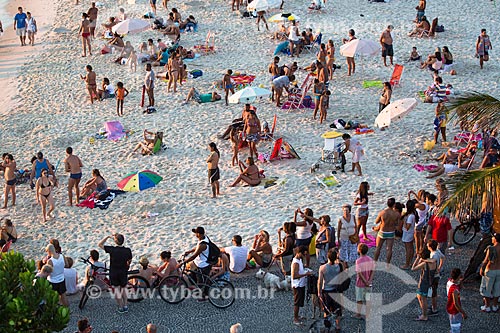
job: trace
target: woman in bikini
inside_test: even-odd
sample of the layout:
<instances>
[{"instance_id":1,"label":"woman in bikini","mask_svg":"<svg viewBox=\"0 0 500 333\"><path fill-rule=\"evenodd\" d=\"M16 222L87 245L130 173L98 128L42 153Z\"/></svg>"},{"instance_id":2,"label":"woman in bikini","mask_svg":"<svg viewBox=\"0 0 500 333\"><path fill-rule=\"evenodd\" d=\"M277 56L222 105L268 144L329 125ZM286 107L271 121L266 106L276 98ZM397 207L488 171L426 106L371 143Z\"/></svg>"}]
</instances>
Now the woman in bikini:
<instances>
[{"instance_id":1,"label":"woman in bikini","mask_svg":"<svg viewBox=\"0 0 500 333\"><path fill-rule=\"evenodd\" d=\"M52 191L56 184L52 175L49 176L48 170L44 168L41 173L41 177L37 180L36 185L36 194L37 204L41 204L43 218L43 222L47 222L47 217L52 218L51 214L55 208L53 194L52 196ZM47 213L47 204L51 207Z\"/></svg>"},{"instance_id":2,"label":"woman in bikini","mask_svg":"<svg viewBox=\"0 0 500 333\"><path fill-rule=\"evenodd\" d=\"M177 82L179 78L179 73L180 73L178 60L177 59L177 54L168 59L167 66L166 64L168 75L169 80L167 88L167 92L170 92L170 89L173 83L173 92L176 93L177 86Z\"/></svg>"},{"instance_id":3,"label":"woman in bikini","mask_svg":"<svg viewBox=\"0 0 500 333\"><path fill-rule=\"evenodd\" d=\"M323 42L320 46L320 49L318 53L317 54L317 60L324 66L326 66L327 62L326 60L327 54L326 46Z\"/></svg>"},{"instance_id":4,"label":"woman in bikini","mask_svg":"<svg viewBox=\"0 0 500 333\"><path fill-rule=\"evenodd\" d=\"M92 172L92 178L85 183L81 191L81 196L84 197L88 196L93 193L95 192L99 193L107 190L107 185L105 180L100 173L101 172L97 169L93 169Z\"/></svg>"},{"instance_id":5,"label":"woman in bikini","mask_svg":"<svg viewBox=\"0 0 500 333\"><path fill-rule=\"evenodd\" d=\"M79 31L79 35L81 36L82 42L82 46L83 50L82 57L86 57L87 53L87 48L88 46L89 55L92 55L91 49L90 36L91 36L90 29L90 21L88 20L88 16L85 12L82 15L83 22L82 20L81 25Z\"/></svg>"},{"instance_id":6,"label":"woman in bikini","mask_svg":"<svg viewBox=\"0 0 500 333\"><path fill-rule=\"evenodd\" d=\"M243 162L239 161L239 165L241 173L240 174L235 181L230 187L234 187L242 181L246 183L251 186L255 186L259 185L261 181L260 178L260 172L258 168L254 163L253 157L248 157L246 161L248 165L247 167Z\"/></svg>"},{"instance_id":7,"label":"woman in bikini","mask_svg":"<svg viewBox=\"0 0 500 333\"><path fill-rule=\"evenodd\" d=\"M326 61L326 65L329 72L329 80L332 80L334 70L335 54L335 47L333 41L330 39L327 44L326 47L327 56Z\"/></svg>"},{"instance_id":8,"label":"woman in bikini","mask_svg":"<svg viewBox=\"0 0 500 333\"><path fill-rule=\"evenodd\" d=\"M258 155L256 146L260 138L259 134L261 126L259 119L254 111L250 111L250 114L246 117L243 131L246 136L246 140L248 143L250 151L250 157L253 157L254 154L257 159Z\"/></svg>"}]
</instances>

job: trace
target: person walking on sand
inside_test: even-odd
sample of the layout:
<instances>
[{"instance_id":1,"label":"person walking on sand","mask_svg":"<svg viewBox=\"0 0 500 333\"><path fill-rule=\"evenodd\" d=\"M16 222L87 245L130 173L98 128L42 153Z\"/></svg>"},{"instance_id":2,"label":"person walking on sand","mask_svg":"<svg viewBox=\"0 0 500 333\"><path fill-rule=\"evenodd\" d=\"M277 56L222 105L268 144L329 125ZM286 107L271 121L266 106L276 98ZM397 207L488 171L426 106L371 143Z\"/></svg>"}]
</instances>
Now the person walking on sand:
<instances>
[{"instance_id":1,"label":"person walking on sand","mask_svg":"<svg viewBox=\"0 0 500 333\"><path fill-rule=\"evenodd\" d=\"M261 20L264 22L265 26L267 31L269 31L268 25L264 15L266 14L266 11L258 11L257 14L257 27L259 32L260 30L259 24Z\"/></svg>"},{"instance_id":2,"label":"person walking on sand","mask_svg":"<svg viewBox=\"0 0 500 333\"><path fill-rule=\"evenodd\" d=\"M388 55L390 59L390 64L393 65L393 39L391 33L392 29L393 31L393 27L394 26L390 25L382 32L380 39L380 43L382 47L382 56L384 64L384 66L387 66L386 59Z\"/></svg>"},{"instance_id":3,"label":"person walking on sand","mask_svg":"<svg viewBox=\"0 0 500 333\"><path fill-rule=\"evenodd\" d=\"M231 94L234 94L234 85L231 80L231 76L233 72L231 69L228 69L226 75L225 73L222 80L222 84L224 88L225 94L225 101L227 106L228 104L228 100L229 92L231 92Z\"/></svg>"},{"instance_id":4,"label":"person walking on sand","mask_svg":"<svg viewBox=\"0 0 500 333\"><path fill-rule=\"evenodd\" d=\"M123 116L123 110L124 100L127 95L128 97L129 92L124 86L123 82L118 82L117 85L117 89L115 90L115 94L117 102L117 107L116 111L118 116Z\"/></svg>"},{"instance_id":5,"label":"person walking on sand","mask_svg":"<svg viewBox=\"0 0 500 333\"><path fill-rule=\"evenodd\" d=\"M348 76L350 76L355 73L355 61L353 56L351 57L346 57L346 60L348 68ZM345 44L352 41L352 40L356 39L355 35L355 31L352 29L350 29L348 33L348 37L347 39L345 38L342 39L343 44Z\"/></svg>"},{"instance_id":6,"label":"person walking on sand","mask_svg":"<svg viewBox=\"0 0 500 333\"><path fill-rule=\"evenodd\" d=\"M349 135L349 134L345 133L342 136L342 140L343 138L345 144L345 148L342 153L347 153L345 152L350 151L352 154L352 168L350 172L354 172L355 168L357 169L359 173L358 176L362 176L362 172L361 168L360 163L364 155L364 150L361 144L357 139L353 138Z\"/></svg>"},{"instance_id":7,"label":"person walking on sand","mask_svg":"<svg viewBox=\"0 0 500 333\"><path fill-rule=\"evenodd\" d=\"M118 313L124 313L128 312L127 296L127 272L130 266L132 259L132 253L130 248L123 246L124 242L124 236L117 233L110 236L106 236L98 245L103 250L110 255L109 279L111 284L115 289L114 293L118 306ZM109 238L113 238L115 242L116 246L108 246L104 245Z\"/></svg>"},{"instance_id":8,"label":"person walking on sand","mask_svg":"<svg viewBox=\"0 0 500 333\"><path fill-rule=\"evenodd\" d=\"M86 85L90 98L91 103L92 105L95 97L96 99L98 95L97 92L96 74L93 70L92 66L87 64L86 69L87 73L85 77L81 75L80 74L81 79L85 81Z\"/></svg>"},{"instance_id":9,"label":"person walking on sand","mask_svg":"<svg viewBox=\"0 0 500 333\"><path fill-rule=\"evenodd\" d=\"M42 208L43 222L47 222L47 217L52 218L51 214L55 208L53 194L52 194L54 187L58 184L53 176L49 174L48 170L44 168L41 172L41 175L36 182L36 196L37 204L41 205ZM47 205L49 205L49 210L47 213Z\"/></svg>"},{"instance_id":10,"label":"person walking on sand","mask_svg":"<svg viewBox=\"0 0 500 333\"><path fill-rule=\"evenodd\" d=\"M14 20L14 30L16 31L16 35L19 36L21 42L21 46L25 46L26 44L26 20L27 16L23 11L22 7L18 7L18 13L15 15Z\"/></svg>"},{"instance_id":11,"label":"person walking on sand","mask_svg":"<svg viewBox=\"0 0 500 333\"><path fill-rule=\"evenodd\" d=\"M12 206L15 206L16 196L16 179L15 174L16 166L16 162L11 154L7 154L4 158L2 165L4 169L4 178L6 182L4 189L4 204L2 209L6 209L7 207L9 192L12 194Z\"/></svg>"},{"instance_id":12,"label":"person walking on sand","mask_svg":"<svg viewBox=\"0 0 500 333\"><path fill-rule=\"evenodd\" d=\"M87 14L89 18L89 27L92 38L95 38L95 31L97 24L98 10L96 7L96 3L92 1L91 5L92 6L88 9Z\"/></svg>"},{"instance_id":13,"label":"person walking on sand","mask_svg":"<svg viewBox=\"0 0 500 333\"><path fill-rule=\"evenodd\" d=\"M212 191L212 196L214 199L218 195L220 195L220 185L219 187L220 171L218 165L220 157L220 153L215 143L212 142L209 144L210 154L207 160L208 170L208 175Z\"/></svg>"},{"instance_id":14,"label":"person walking on sand","mask_svg":"<svg viewBox=\"0 0 500 333\"><path fill-rule=\"evenodd\" d=\"M148 107L154 107L155 102L154 97L155 78L155 74L150 63L146 64L146 75L144 81L146 92L148 96L149 103Z\"/></svg>"},{"instance_id":15,"label":"person walking on sand","mask_svg":"<svg viewBox=\"0 0 500 333\"><path fill-rule=\"evenodd\" d=\"M492 45L489 36L486 32L486 29L481 29L481 33L478 37L476 43L476 56L479 57L480 63L480 68L483 69L483 64L489 60L489 53L488 51L492 49Z\"/></svg>"},{"instance_id":16,"label":"person walking on sand","mask_svg":"<svg viewBox=\"0 0 500 333\"><path fill-rule=\"evenodd\" d=\"M37 31L37 24L35 18L33 17L32 16L30 12L27 12L26 25L26 29L28 37L29 43L32 46L34 46L35 39L35 35Z\"/></svg>"},{"instance_id":17,"label":"person walking on sand","mask_svg":"<svg viewBox=\"0 0 500 333\"><path fill-rule=\"evenodd\" d=\"M82 57L86 57L87 53L87 48L88 46L89 55L92 55L91 44L90 40L91 32L90 27L91 23L88 19L89 15L83 12L82 16L82 20L78 34L81 36L82 42L82 46L83 50Z\"/></svg>"},{"instance_id":18,"label":"person walking on sand","mask_svg":"<svg viewBox=\"0 0 500 333\"><path fill-rule=\"evenodd\" d=\"M379 213L375 221L375 224L380 224L379 230L377 234L376 243L376 249L374 255L374 260L378 261L382 247L386 241L387 243L386 252L386 258L387 266L388 268L392 258L392 253L395 236L396 227L399 221L400 217L399 213L393 209L396 202L394 198L389 198L387 201L387 207Z\"/></svg>"},{"instance_id":19,"label":"person walking on sand","mask_svg":"<svg viewBox=\"0 0 500 333\"><path fill-rule=\"evenodd\" d=\"M73 195L73 188L75 189L76 199L76 203L78 203L80 198L79 183L82 176L82 172L81 168L83 165L79 157L73 155L73 151L72 147L67 147L66 152L67 156L64 161L65 167L65 171L70 173L68 184L68 199L69 197L68 205L72 207L73 201L72 203Z\"/></svg>"},{"instance_id":20,"label":"person walking on sand","mask_svg":"<svg viewBox=\"0 0 500 333\"><path fill-rule=\"evenodd\" d=\"M149 3L150 1L150 5L155 17L156 17L156 0L150 0Z\"/></svg>"}]
</instances>

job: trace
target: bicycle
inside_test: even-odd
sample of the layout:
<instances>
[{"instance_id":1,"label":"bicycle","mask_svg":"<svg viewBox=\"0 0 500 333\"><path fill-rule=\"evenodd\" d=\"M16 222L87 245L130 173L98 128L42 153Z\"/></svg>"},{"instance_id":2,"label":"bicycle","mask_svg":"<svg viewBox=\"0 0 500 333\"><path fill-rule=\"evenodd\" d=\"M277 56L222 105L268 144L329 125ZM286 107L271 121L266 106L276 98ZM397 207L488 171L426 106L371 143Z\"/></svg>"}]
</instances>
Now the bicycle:
<instances>
[{"instance_id":1,"label":"bicycle","mask_svg":"<svg viewBox=\"0 0 500 333\"><path fill-rule=\"evenodd\" d=\"M90 296L95 293L99 295L101 291L101 287L95 284L98 280L103 285L107 286L106 291L114 291L114 287L112 286L108 277L109 273L109 269L93 265L88 259L80 258L80 261L91 266L92 273L84 287L84 289L79 304L79 309L82 310L85 306ZM137 270L127 271L128 276L127 291L127 301L134 303L144 300L144 294L146 294L140 290L149 289L149 283L144 277L137 275L133 275L140 272ZM96 287L99 290L95 290Z\"/></svg>"},{"instance_id":2,"label":"bicycle","mask_svg":"<svg viewBox=\"0 0 500 333\"><path fill-rule=\"evenodd\" d=\"M475 237L478 232L480 232L480 221L481 217L476 215L468 216L467 215L468 221L462 222L454 229L453 236L453 241L458 245L465 245L471 242Z\"/></svg>"},{"instance_id":3,"label":"bicycle","mask_svg":"<svg viewBox=\"0 0 500 333\"><path fill-rule=\"evenodd\" d=\"M232 283L226 280L218 278L214 279L198 271L187 269L184 260L186 255L182 255L180 261L182 261L180 275L170 275L162 279L158 287L161 298L169 304L178 304L188 297L188 293L194 294L197 293L203 297L206 292L209 302L214 306L218 308L226 308L232 305L235 300L235 289ZM203 282L199 284L193 276L201 276Z\"/></svg>"}]
</instances>

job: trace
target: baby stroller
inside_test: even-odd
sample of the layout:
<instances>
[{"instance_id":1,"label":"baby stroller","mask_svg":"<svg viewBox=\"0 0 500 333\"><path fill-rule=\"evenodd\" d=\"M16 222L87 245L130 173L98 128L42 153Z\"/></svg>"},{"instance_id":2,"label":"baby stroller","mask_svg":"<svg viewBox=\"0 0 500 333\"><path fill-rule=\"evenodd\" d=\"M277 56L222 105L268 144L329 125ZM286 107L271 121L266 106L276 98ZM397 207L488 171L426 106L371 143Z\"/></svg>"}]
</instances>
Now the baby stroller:
<instances>
[{"instance_id":1,"label":"baby stroller","mask_svg":"<svg viewBox=\"0 0 500 333\"><path fill-rule=\"evenodd\" d=\"M345 171L345 166L346 162L345 155L342 151L346 148L344 142L336 143L335 139L341 137L343 134L332 130L331 132L327 132L322 135L322 138L324 138L324 146L322 150L322 155L320 159L311 166L310 172L313 173L320 169L320 163L329 164L333 166L332 174L336 174L338 170Z\"/></svg>"}]
</instances>

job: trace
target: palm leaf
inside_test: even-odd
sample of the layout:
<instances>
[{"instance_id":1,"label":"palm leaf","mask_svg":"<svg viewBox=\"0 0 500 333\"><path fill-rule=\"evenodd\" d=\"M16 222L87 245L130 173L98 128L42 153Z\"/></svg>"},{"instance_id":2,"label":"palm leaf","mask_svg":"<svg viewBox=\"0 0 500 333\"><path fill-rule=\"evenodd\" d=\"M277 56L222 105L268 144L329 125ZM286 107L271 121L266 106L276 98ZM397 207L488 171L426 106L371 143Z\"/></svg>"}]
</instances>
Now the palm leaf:
<instances>
[{"instance_id":1,"label":"palm leaf","mask_svg":"<svg viewBox=\"0 0 500 333\"><path fill-rule=\"evenodd\" d=\"M487 94L475 92L467 92L463 96L453 99L448 105L448 110L457 112L456 114L452 114L451 119L455 119L455 123L460 123L463 128L472 129L477 124L479 130L495 128L500 127L500 100L497 99Z\"/></svg>"},{"instance_id":2,"label":"palm leaf","mask_svg":"<svg viewBox=\"0 0 500 333\"><path fill-rule=\"evenodd\" d=\"M446 207L452 212L455 212L459 218L467 215L480 213L484 204L488 203L488 207L492 207L500 204L500 167L496 167L451 174L449 178L444 182L449 191L449 195L448 199L441 207L439 213L443 212Z\"/></svg>"}]
</instances>

